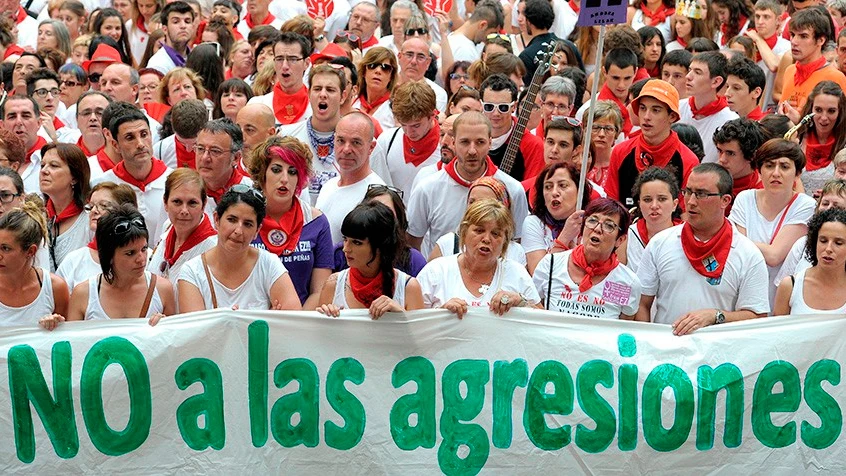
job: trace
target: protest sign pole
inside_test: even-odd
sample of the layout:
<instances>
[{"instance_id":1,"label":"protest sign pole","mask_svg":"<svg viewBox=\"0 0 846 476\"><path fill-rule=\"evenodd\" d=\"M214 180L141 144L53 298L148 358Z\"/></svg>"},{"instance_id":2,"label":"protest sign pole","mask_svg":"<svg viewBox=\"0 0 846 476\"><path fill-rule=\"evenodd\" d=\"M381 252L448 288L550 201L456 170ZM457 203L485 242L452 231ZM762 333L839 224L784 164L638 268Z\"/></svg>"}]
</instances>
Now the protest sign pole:
<instances>
[{"instance_id":1,"label":"protest sign pole","mask_svg":"<svg viewBox=\"0 0 846 476\"><path fill-rule=\"evenodd\" d=\"M583 147L580 176L577 199L576 210L581 210L583 205L582 201L586 182L586 177L588 172L587 168L589 159L594 110L595 108L599 81L600 77L602 56L606 30L606 26L601 24L595 60L594 79L590 96L591 100L588 112L588 117L585 129L584 140L582 141Z\"/></svg>"}]
</instances>

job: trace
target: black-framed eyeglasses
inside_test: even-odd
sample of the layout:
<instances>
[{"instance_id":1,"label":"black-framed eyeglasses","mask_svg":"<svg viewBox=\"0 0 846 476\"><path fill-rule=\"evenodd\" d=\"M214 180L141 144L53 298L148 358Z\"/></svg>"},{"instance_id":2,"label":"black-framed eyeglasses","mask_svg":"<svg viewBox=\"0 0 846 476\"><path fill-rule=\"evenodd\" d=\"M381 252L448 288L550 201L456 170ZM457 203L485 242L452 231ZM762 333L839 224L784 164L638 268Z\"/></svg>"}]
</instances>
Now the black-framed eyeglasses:
<instances>
[{"instance_id":1,"label":"black-framed eyeglasses","mask_svg":"<svg viewBox=\"0 0 846 476\"><path fill-rule=\"evenodd\" d=\"M370 63L366 65L366 68L370 70L374 70L378 68L380 68L385 72L389 72L393 71L393 67L391 64L387 63Z\"/></svg>"},{"instance_id":2,"label":"black-framed eyeglasses","mask_svg":"<svg viewBox=\"0 0 846 476\"><path fill-rule=\"evenodd\" d=\"M241 184L237 184L232 186L229 190L236 193L241 194L249 194L263 203L267 200L261 191L249 185Z\"/></svg>"},{"instance_id":3,"label":"black-framed eyeglasses","mask_svg":"<svg viewBox=\"0 0 846 476\"><path fill-rule=\"evenodd\" d=\"M382 184L373 183L368 185L367 192L373 190L377 192L387 191L391 191L395 193L402 199L404 194L403 190L395 187Z\"/></svg>"},{"instance_id":4,"label":"black-framed eyeglasses","mask_svg":"<svg viewBox=\"0 0 846 476\"><path fill-rule=\"evenodd\" d=\"M102 75L101 73L90 73L88 77L90 82L93 83L99 83Z\"/></svg>"},{"instance_id":5,"label":"black-framed eyeglasses","mask_svg":"<svg viewBox=\"0 0 846 476\"><path fill-rule=\"evenodd\" d=\"M591 128L594 133L601 133L616 134L617 130L618 129L614 126L602 125L598 125L594 124Z\"/></svg>"},{"instance_id":6,"label":"black-framed eyeglasses","mask_svg":"<svg viewBox=\"0 0 846 476\"><path fill-rule=\"evenodd\" d=\"M465 73L466 74L458 73L450 73L449 78L452 80L469 80L469 75Z\"/></svg>"},{"instance_id":7,"label":"black-framed eyeglasses","mask_svg":"<svg viewBox=\"0 0 846 476\"><path fill-rule=\"evenodd\" d=\"M610 234L616 232L620 228L617 224L610 221L601 221L594 216L589 216L585 221L585 228L591 230L595 230L601 225L600 229L602 233L606 233Z\"/></svg>"},{"instance_id":8,"label":"black-framed eyeglasses","mask_svg":"<svg viewBox=\"0 0 846 476\"><path fill-rule=\"evenodd\" d=\"M33 91L35 95L41 98L46 97L48 93L57 98L60 92L59 88L40 88Z\"/></svg>"},{"instance_id":9,"label":"black-framed eyeglasses","mask_svg":"<svg viewBox=\"0 0 846 476\"><path fill-rule=\"evenodd\" d=\"M135 218L131 219L128 219L117 223L113 230L114 234L122 235L130 231L131 227L135 227L146 230L147 228L145 223L143 219L139 218Z\"/></svg>"},{"instance_id":10,"label":"black-framed eyeglasses","mask_svg":"<svg viewBox=\"0 0 846 476\"><path fill-rule=\"evenodd\" d=\"M548 101L543 103L543 107L548 110L552 112L568 112L571 106L567 104L558 104Z\"/></svg>"},{"instance_id":11,"label":"black-framed eyeglasses","mask_svg":"<svg viewBox=\"0 0 846 476\"><path fill-rule=\"evenodd\" d=\"M426 28L420 27L422 28L416 28L406 29L405 32L405 36L417 36L415 35L423 36L428 34L429 32L427 28Z\"/></svg>"},{"instance_id":12,"label":"black-framed eyeglasses","mask_svg":"<svg viewBox=\"0 0 846 476\"><path fill-rule=\"evenodd\" d=\"M85 212L90 212L94 210L97 210L101 212L106 212L111 211L114 207L114 203L86 203L83 208Z\"/></svg>"},{"instance_id":13,"label":"black-framed eyeglasses","mask_svg":"<svg viewBox=\"0 0 846 476\"><path fill-rule=\"evenodd\" d=\"M20 193L13 193L5 191L1 192L0 193L0 203L4 204L8 204L12 202L15 198L22 196L22 194Z\"/></svg>"},{"instance_id":14,"label":"black-framed eyeglasses","mask_svg":"<svg viewBox=\"0 0 846 476\"><path fill-rule=\"evenodd\" d=\"M701 200L710 197L716 197L724 195L718 192L711 192L700 190L694 190L687 188L681 190L682 195L686 198L690 197L691 195L696 196L697 200Z\"/></svg>"},{"instance_id":15,"label":"black-framed eyeglasses","mask_svg":"<svg viewBox=\"0 0 846 476\"><path fill-rule=\"evenodd\" d=\"M497 109L502 113L508 113L515 102L505 103L499 103L481 102L484 112L490 113Z\"/></svg>"}]
</instances>

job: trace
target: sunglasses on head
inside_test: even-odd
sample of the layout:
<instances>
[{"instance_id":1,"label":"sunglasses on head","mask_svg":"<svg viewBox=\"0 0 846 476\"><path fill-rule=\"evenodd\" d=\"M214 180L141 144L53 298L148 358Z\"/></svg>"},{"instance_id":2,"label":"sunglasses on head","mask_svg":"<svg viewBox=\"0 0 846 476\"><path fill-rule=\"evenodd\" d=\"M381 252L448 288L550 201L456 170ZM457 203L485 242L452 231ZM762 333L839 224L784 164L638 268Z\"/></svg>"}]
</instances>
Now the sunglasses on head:
<instances>
[{"instance_id":1,"label":"sunglasses on head","mask_svg":"<svg viewBox=\"0 0 846 476\"><path fill-rule=\"evenodd\" d=\"M487 35L486 39L489 41L492 40L499 39L505 41L510 42L510 37L509 39L508 35L497 33L494 33Z\"/></svg>"},{"instance_id":2,"label":"sunglasses on head","mask_svg":"<svg viewBox=\"0 0 846 476\"><path fill-rule=\"evenodd\" d=\"M135 227L146 230L147 228L145 223L143 219L139 218L134 218L118 222L115 226L113 232L120 235L129 232L132 227Z\"/></svg>"},{"instance_id":3,"label":"sunglasses on head","mask_svg":"<svg viewBox=\"0 0 846 476\"><path fill-rule=\"evenodd\" d=\"M508 113L513 105L513 102L507 103L496 103L482 102L484 112L492 113L496 108L502 113Z\"/></svg>"},{"instance_id":4,"label":"sunglasses on head","mask_svg":"<svg viewBox=\"0 0 846 476\"><path fill-rule=\"evenodd\" d=\"M389 191L393 192L398 195L401 200L404 193L401 189L394 187L386 185L380 184L370 184L367 189L368 191L373 190L377 192L382 192Z\"/></svg>"},{"instance_id":5,"label":"sunglasses on head","mask_svg":"<svg viewBox=\"0 0 846 476\"><path fill-rule=\"evenodd\" d=\"M360 37L356 34L352 32L345 30L338 30L336 34L336 37L343 37L349 39L350 41L357 42L360 40Z\"/></svg>"},{"instance_id":6,"label":"sunglasses on head","mask_svg":"<svg viewBox=\"0 0 846 476\"><path fill-rule=\"evenodd\" d=\"M240 194L240 195L249 194L263 203L266 201L265 197L262 192L255 188L251 186L243 184L237 184L229 188L230 191Z\"/></svg>"},{"instance_id":7,"label":"sunglasses on head","mask_svg":"<svg viewBox=\"0 0 846 476\"><path fill-rule=\"evenodd\" d=\"M371 63L366 65L367 69L372 70L379 68L386 72L390 72L393 70L393 66L391 64L385 63Z\"/></svg>"},{"instance_id":8,"label":"sunglasses on head","mask_svg":"<svg viewBox=\"0 0 846 476\"><path fill-rule=\"evenodd\" d=\"M581 127L582 123L577 119L572 117L566 116L557 115L553 115L552 117L551 115L551 120L565 120L570 126L577 127Z\"/></svg>"},{"instance_id":9,"label":"sunglasses on head","mask_svg":"<svg viewBox=\"0 0 846 476\"><path fill-rule=\"evenodd\" d=\"M412 36L421 35L419 36L427 35L429 32L427 28L420 27L422 28L413 28L405 30L405 36Z\"/></svg>"}]
</instances>

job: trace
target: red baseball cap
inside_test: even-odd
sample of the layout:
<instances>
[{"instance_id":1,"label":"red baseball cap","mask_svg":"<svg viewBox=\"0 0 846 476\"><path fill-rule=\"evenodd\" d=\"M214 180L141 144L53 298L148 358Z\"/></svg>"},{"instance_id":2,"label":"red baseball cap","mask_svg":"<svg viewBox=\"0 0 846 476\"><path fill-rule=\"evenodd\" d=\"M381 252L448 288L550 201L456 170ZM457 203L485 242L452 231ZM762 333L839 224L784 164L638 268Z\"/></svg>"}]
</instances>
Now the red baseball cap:
<instances>
[{"instance_id":1,"label":"red baseball cap","mask_svg":"<svg viewBox=\"0 0 846 476\"><path fill-rule=\"evenodd\" d=\"M106 44L100 44L96 49L91 59L83 62L82 66L86 73L89 73L89 69L92 64L99 63L113 64L122 62L120 54L116 49Z\"/></svg>"},{"instance_id":2,"label":"red baseball cap","mask_svg":"<svg viewBox=\"0 0 846 476\"><path fill-rule=\"evenodd\" d=\"M312 54L310 57L312 64L315 64L319 61L327 60L331 60L337 57L349 57L344 49L338 45L334 43L329 43L321 52Z\"/></svg>"}]
</instances>

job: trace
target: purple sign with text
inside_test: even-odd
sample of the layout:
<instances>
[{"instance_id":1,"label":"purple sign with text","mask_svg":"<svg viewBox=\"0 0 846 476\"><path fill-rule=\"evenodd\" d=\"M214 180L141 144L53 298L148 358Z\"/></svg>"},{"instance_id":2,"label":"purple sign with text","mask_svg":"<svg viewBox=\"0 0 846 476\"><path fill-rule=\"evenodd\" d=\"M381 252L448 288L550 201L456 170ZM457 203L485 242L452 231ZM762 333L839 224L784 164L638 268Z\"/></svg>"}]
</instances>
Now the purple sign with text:
<instances>
[{"instance_id":1,"label":"purple sign with text","mask_svg":"<svg viewBox=\"0 0 846 476\"><path fill-rule=\"evenodd\" d=\"M624 2L621 0L582 0L577 23L577 26L591 26L617 24L626 23L628 2Z\"/></svg>"}]
</instances>

